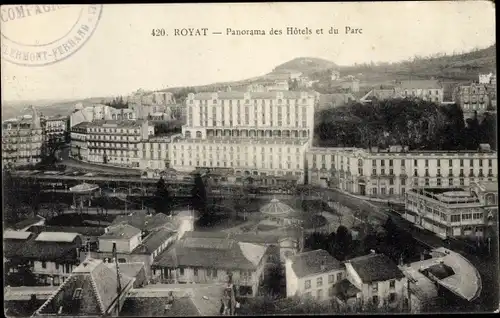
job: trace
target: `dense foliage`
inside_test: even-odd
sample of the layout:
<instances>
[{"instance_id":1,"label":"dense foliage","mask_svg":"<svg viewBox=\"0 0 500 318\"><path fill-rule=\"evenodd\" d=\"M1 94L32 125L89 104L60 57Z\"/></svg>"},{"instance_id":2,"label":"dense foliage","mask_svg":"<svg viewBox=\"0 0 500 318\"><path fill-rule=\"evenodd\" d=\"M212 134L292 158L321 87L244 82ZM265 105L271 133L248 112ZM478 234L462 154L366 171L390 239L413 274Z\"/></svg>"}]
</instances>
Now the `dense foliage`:
<instances>
[{"instance_id":1,"label":"dense foliage","mask_svg":"<svg viewBox=\"0 0 500 318\"><path fill-rule=\"evenodd\" d=\"M457 104L441 106L419 99L390 99L392 100L376 101L370 104L355 103L341 107L327 109L319 112L316 121L315 131L320 146L349 147L367 148L376 146L382 148L394 145L408 146L410 150L477 150L480 143L489 143L493 148L496 144L496 117L487 113L482 121L477 118L468 121L468 126L465 125L461 108Z\"/></svg>"},{"instance_id":2,"label":"dense foliage","mask_svg":"<svg viewBox=\"0 0 500 318\"><path fill-rule=\"evenodd\" d=\"M156 213L161 213L168 214L169 212L170 205L171 201L170 194L167 188L167 186L163 178L161 177L159 181L157 182L155 196L155 209Z\"/></svg>"}]
</instances>

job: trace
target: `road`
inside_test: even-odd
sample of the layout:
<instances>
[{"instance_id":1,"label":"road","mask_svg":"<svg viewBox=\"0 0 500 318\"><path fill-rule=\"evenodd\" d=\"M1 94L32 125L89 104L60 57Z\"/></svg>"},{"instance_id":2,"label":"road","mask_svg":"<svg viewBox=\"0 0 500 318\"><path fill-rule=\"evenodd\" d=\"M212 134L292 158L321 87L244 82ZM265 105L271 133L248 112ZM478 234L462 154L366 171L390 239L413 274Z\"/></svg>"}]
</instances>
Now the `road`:
<instances>
[{"instance_id":1,"label":"road","mask_svg":"<svg viewBox=\"0 0 500 318\"><path fill-rule=\"evenodd\" d=\"M71 168L84 170L87 171L92 171L103 172L114 173L122 175L141 176L141 171L136 169L130 168L108 166L104 166L87 163L83 162L70 158L69 158L62 161L61 163Z\"/></svg>"}]
</instances>

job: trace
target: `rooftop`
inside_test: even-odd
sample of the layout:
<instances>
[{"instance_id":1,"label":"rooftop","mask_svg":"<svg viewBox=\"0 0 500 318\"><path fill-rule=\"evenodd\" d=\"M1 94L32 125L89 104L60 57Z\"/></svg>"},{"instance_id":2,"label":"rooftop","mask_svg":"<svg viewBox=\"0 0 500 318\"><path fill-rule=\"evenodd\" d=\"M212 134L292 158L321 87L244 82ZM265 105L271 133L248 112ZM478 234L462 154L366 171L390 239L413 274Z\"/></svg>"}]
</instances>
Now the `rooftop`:
<instances>
[{"instance_id":1,"label":"rooftop","mask_svg":"<svg viewBox=\"0 0 500 318\"><path fill-rule=\"evenodd\" d=\"M120 316L153 317L177 317L200 316L220 316L220 302L225 286L222 284L198 284L194 285L188 284L183 284L179 285L173 284L166 285L158 284L145 286L142 290L145 294L149 291L154 292L162 296L154 297L138 296L128 297L123 306ZM172 306L169 310L165 311L165 305L169 291L172 291L174 298Z\"/></svg>"},{"instance_id":2,"label":"rooftop","mask_svg":"<svg viewBox=\"0 0 500 318\"><path fill-rule=\"evenodd\" d=\"M25 228L35 224L42 221L46 221L44 220L46 219L38 215L35 216L24 220L23 220L13 225L13 229L17 229L16 230Z\"/></svg>"},{"instance_id":3,"label":"rooftop","mask_svg":"<svg viewBox=\"0 0 500 318\"><path fill-rule=\"evenodd\" d=\"M420 299L429 301L438 297L438 290L436 286L430 279L420 272L414 268L410 266L399 266L401 270L408 279L409 283L409 287L412 293L416 295Z\"/></svg>"},{"instance_id":4,"label":"rooftop","mask_svg":"<svg viewBox=\"0 0 500 318\"><path fill-rule=\"evenodd\" d=\"M171 267L188 266L205 267L225 269L236 269L251 270L256 269L265 253L267 248L263 246L249 243L237 242L232 239L210 238L201 238L185 237L178 241L169 249L158 256L154 261L154 265L161 267Z\"/></svg>"},{"instance_id":5,"label":"rooftop","mask_svg":"<svg viewBox=\"0 0 500 318\"><path fill-rule=\"evenodd\" d=\"M356 297L359 292L362 292L348 280L344 279L336 284L335 283L334 292L337 297L345 302L349 299L352 298Z\"/></svg>"},{"instance_id":6,"label":"rooftop","mask_svg":"<svg viewBox=\"0 0 500 318\"><path fill-rule=\"evenodd\" d=\"M404 277L403 273L401 271L395 263L389 259L386 255L382 254L369 254L362 256L358 257L345 261L345 263L349 263L354 269L364 283L368 283L380 281L384 281L394 279L400 279Z\"/></svg>"},{"instance_id":7,"label":"rooftop","mask_svg":"<svg viewBox=\"0 0 500 318\"><path fill-rule=\"evenodd\" d=\"M70 226L45 226L33 225L28 230L35 233L40 233L45 231L48 232L63 232L76 233L80 234L84 236L93 236L98 237L105 233L104 228L100 227L88 227L80 226L82 227Z\"/></svg>"},{"instance_id":8,"label":"rooftop","mask_svg":"<svg viewBox=\"0 0 500 318\"><path fill-rule=\"evenodd\" d=\"M108 267L100 260L88 258L74 270L70 277L64 281L55 294L44 303L36 312L37 316L53 315L76 316L101 316L109 313L114 306L115 302L119 295L117 291L118 284L116 271ZM123 292L127 291L130 287L133 279L122 274L120 279Z\"/></svg>"},{"instance_id":9,"label":"rooftop","mask_svg":"<svg viewBox=\"0 0 500 318\"><path fill-rule=\"evenodd\" d=\"M177 228L172 222L172 218L162 213L158 213L153 215L148 213L144 211L140 211L125 215L118 215L113 221L111 225L112 226L120 224L127 224L144 231L149 231L163 227L167 228L173 231Z\"/></svg>"},{"instance_id":10,"label":"rooftop","mask_svg":"<svg viewBox=\"0 0 500 318\"><path fill-rule=\"evenodd\" d=\"M99 237L102 239L129 239L133 237L134 236L141 234L141 230L130 225L126 224L119 224L115 225L111 225L106 233Z\"/></svg>"},{"instance_id":11,"label":"rooftop","mask_svg":"<svg viewBox=\"0 0 500 318\"><path fill-rule=\"evenodd\" d=\"M419 272L425 274L425 270L430 269L433 274L436 273L438 279L437 283L442 286L451 291L460 297L470 301L472 301L480 295L482 288L481 276L475 267L464 257L458 253L454 252L443 247L432 250L432 258L426 260L415 262L410 264L410 267ZM443 264L447 267L442 266Z\"/></svg>"},{"instance_id":12,"label":"rooftop","mask_svg":"<svg viewBox=\"0 0 500 318\"><path fill-rule=\"evenodd\" d=\"M42 242L65 242L70 243L74 241L80 235L77 233L55 232L42 232L36 237L35 241Z\"/></svg>"},{"instance_id":13,"label":"rooftop","mask_svg":"<svg viewBox=\"0 0 500 318\"><path fill-rule=\"evenodd\" d=\"M461 188L415 188L410 190L410 192L413 192L447 204L480 204L479 198L478 198L469 191Z\"/></svg>"},{"instance_id":14,"label":"rooftop","mask_svg":"<svg viewBox=\"0 0 500 318\"><path fill-rule=\"evenodd\" d=\"M143 123L145 121L141 120L96 120L92 122L91 122L89 126L90 127L98 127L127 128L131 128L135 127L139 128Z\"/></svg>"},{"instance_id":15,"label":"rooftop","mask_svg":"<svg viewBox=\"0 0 500 318\"><path fill-rule=\"evenodd\" d=\"M167 229L159 229L154 231L148 235L131 253L138 254L151 254L159 248L163 243L167 241L167 239L175 235L175 232Z\"/></svg>"},{"instance_id":16,"label":"rooftop","mask_svg":"<svg viewBox=\"0 0 500 318\"><path fill-rule=\"evenodd\" d=\"M14 258L44 261L59 261L60 263L69 262L78 262L76 249L80 246L74 243L51 241L37 241L30 237L28 240L22 240L4 239L4 257L12 259Z\"/></svg>"},{"instance_id":17,"label":"rooftop","mask_svg":"<svg viewBox=\"0 0 500 318\"><path fill-rule=\"evenodd\" d=\"M32 232L16 231L9 230L5 230L3 235L3 239L21 240L25 240L29 238L33 233Z\"/></svg>"},{"instance_id":18,"label":"rooftop","mask_svg":"<svg viewBox=\"0 0 500 318\"><path fill-rule=\"evenodd\" d=\"M311 275L319 274L342 269L343 265L337 260L330 255L327 251L323 250L317 250L313 251L297 254L289 258L292 263L292 268L296 276L300 278Z\"/></svg>"},{"instance_id":19,"label":"rooftop","mask_svg":"<svg viewBox=\"0 0 500 318\"><path fill-rule=\"evenodd\" d=\"M79 192L81 193L94 191L100 188L99 187L99 186L95 184L89 184L84 182L82 183L77 185L70 188L69 190L72 192Z\"/></svg>"}]
</instances>

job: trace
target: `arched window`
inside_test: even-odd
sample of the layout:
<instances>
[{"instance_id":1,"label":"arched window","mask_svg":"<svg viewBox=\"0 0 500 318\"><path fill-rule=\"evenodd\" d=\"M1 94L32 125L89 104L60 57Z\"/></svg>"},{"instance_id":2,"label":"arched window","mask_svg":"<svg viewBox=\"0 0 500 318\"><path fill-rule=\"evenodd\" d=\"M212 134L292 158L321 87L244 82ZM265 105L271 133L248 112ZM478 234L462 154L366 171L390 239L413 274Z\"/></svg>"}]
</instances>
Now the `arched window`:
<instances>
[{"instance_id":1,"label":"arched window","mask_svg":"<svg viewBox=\"0 0 500 318\"><path fill-rule=\"evenodd\" d=\"M363 166L363 160L362 159L358 159L358 165L359 167Z\"/></svg>"},{"instance_id":2,"label":"arched window","mask_svg":"<svg viewBox=\"0 0 500 318\"><path fill-rule=\"evenodd\" d=\"M116 120L116 114L113 114L112 117L113 120Z\"/></svg>"},{"instance_id":3,"label":"arched window","mask_svg":"<svg viewBox=\"0 0 500 318\"><path fill-rule=\"evenodd\" d=\"M197 131L196 134L196 138L202 138L202 132L201 131Z\"/></svg>"},{"instance_id":4,"label":"arched window","mask_svg":"<svg viewBox=\"0 0 500 318\"><path fill-rule=\"evenodd\" d=\"M187 138L191 138L191 132L190 131L186 131L185 133L185 137Z\"/></svg>"}]
</instances>

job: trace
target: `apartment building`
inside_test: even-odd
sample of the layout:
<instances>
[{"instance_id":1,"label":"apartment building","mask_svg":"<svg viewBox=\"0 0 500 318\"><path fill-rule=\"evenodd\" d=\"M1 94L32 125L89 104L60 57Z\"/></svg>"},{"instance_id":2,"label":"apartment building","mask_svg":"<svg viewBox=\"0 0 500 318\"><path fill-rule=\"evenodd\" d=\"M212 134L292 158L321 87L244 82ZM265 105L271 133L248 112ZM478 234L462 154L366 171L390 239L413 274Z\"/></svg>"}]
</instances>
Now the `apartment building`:
<instances>
[{"instance_id":1,"label":"apartment building","mask_svg":"<svg viewBox=\"0 0 500 318\"><path fill-rule=\"evenodd\" d=\"M287 297L297 296L314 298L321 301L334 297L335 284L346 278L346 270L342 263L335 259L326 250L315 250L288 257L285 262L286 282L286 291Z\"/></svg>"},{"instance_id":2,"label":"apartment building","mask_svg":"<svg viewBox=\"0 0 500 318\"><path fill-rule=\"evenodd\" d=\"M156 258L153 265L153 277L165 283L201 283L205 284L214 283L227 283L230 277L238 295L243 296L256 296L260 285L263 279L266 260L267 246L237 241L231 238L216 238L210 237L202 238L185 236L171 247Z\"/></svg>"},{"instance_id":3,"label":"apartment building","mask_svg":"<svg viewBox=\"0 0 500 318\"><path fill-rule=\"evenodd\" d=\"M420 98L427 101L434 102L440 104L443 102L444 90L441 84L436 80L411 80L407 81L399 81L396 86L395 91L400 94L405 98L411 97L416 98Z\"/></svg>"},{"instance_id":4,"label":"apartment building","mask_svg":"<svg viewBox=\"0 0 500 318\"><path fill-rule=\"evenodd\" d=\"M314 147L309 150L306 155L308 182L315 185L321 185L325 187L335 187L350 193L378 198L395 198L404 199L404 195L410 188L427 187L461 187L470 185L473 181L497 181L498 172L496 152L487 150L450 152L446 151L409 151L396 146L384 150L373 148L369 150L354 148L322 148Z\"/></svg>"},{"instance_id":5,"label":"apartment building","mask_svg":"<svg viewBox=\"0 0 500 318\"><path fill-rule=\"evenodd\" d=\"M422 188L410 189L405 196L405 204L406 210L403 217L417 226L428 230L443 238L450 237L483 237L489 222L488 213L484 208L484 204L472 191L459 187L439 188L426 187Z\"/></svg>"},{"instance_id":6,"label":"apartment building","mask_svg":"<svg viewBox=\"0 0 500 318\"><path fill-rule=\"evenodd\" d=\"M89 153L88 142L90 122L82 122L71 127L70 136L71 141L70 152L70 156L76 159L84 161L89 161Z\"/></svg>"},{"instance_id":7,"label":"apartment building","mask_svg":"<svg viewBox=\"0 0 500 318\"><path fill-rule=\"evenodd\" d=\"M26 115L11 119L5 120L2 124L2 168L29 165L35 164L40 162L42 157L42 146L45 140L44 132L37 111L32 107L32 115Z\"/></svg>"},{"instance_id":8,"label":"apartment building","mask_svg":"<svg viewBox=\"0 0 500 318\"><path fill-rule=\"evenodd\" d=\"M64 142L68 131L68 122L69 118L66 116L56 116L52 117L41 117L41 124L45 135L47 140L53 139L57 141Z\"/></svg>"},{"instance_id":9,"label":"apartment building","mask_svg":"<svg viewBox=\"0 0 500 318\"><path fill-rule=\"evenodd\" d=\"M129 167L135 167L139 168L141 159L140 153L141 149L144 156L146 150L143 146L143 142L147 140L150 136L154 135L154 126L151 126L147 120L124 121L112 120L97 120L89 123L87 128L88 134L87 139L88 143L88 161L92 163L99 163L106 164Z\"/></svg>"},{"instance_id":10,"label":"apartment building","mask_svg":"<svg viewBox=\"0 0 500 318\"><path fill-rule=\"evenodd\" d=\"M491 90L487 84L473 83L469 85L462 85L456 87L453 93L453 101L459 105L462 109L465 117L471 117L475 112L482 113L491 107Z\"/></svg>"}]
</instances>

